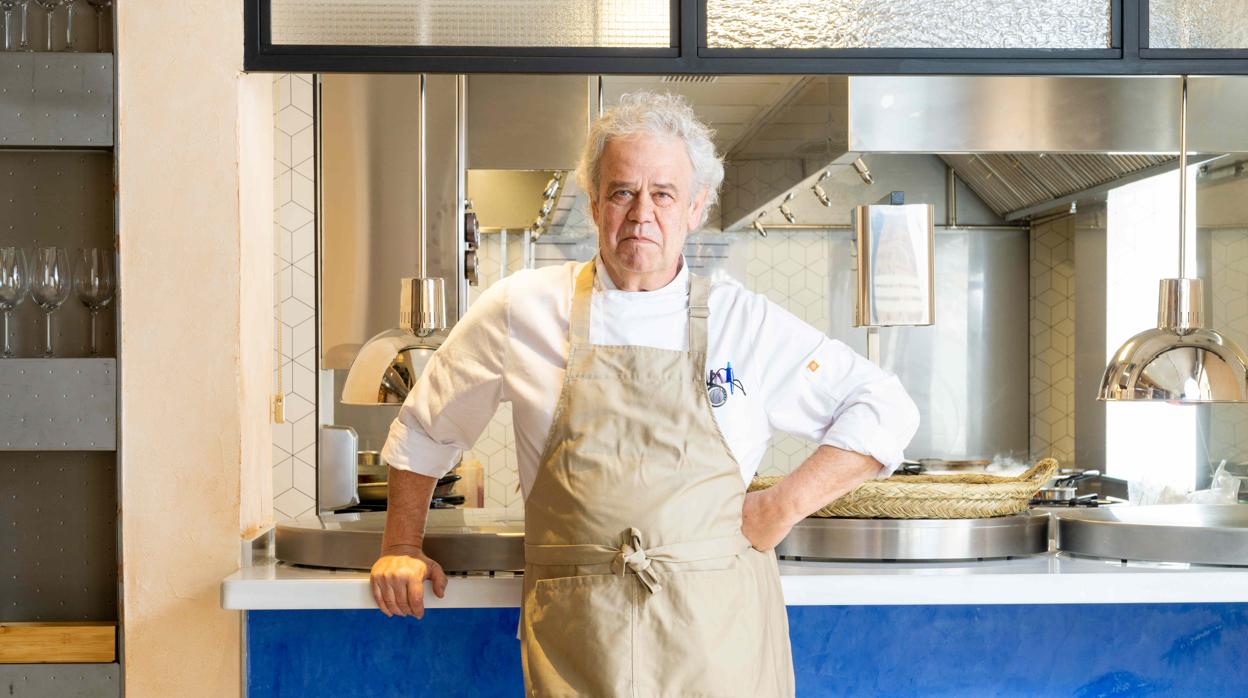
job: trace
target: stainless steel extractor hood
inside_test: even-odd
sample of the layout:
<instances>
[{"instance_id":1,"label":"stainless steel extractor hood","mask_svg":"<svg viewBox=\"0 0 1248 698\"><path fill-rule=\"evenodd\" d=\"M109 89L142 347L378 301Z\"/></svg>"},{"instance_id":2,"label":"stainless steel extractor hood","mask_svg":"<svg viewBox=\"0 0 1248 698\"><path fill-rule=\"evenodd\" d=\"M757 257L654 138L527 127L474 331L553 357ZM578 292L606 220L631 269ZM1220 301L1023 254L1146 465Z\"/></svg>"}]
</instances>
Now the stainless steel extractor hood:
<instances>
[{"instance_id":1,"label":"stainless steel extractor hood","mask_svg":"<svg viewBox=\"0 0 1248 698\"><path fill-rule=\"evenodd\" d=\"M863 153L939 154L986 204L1005 219L1024 218L1086 193L1171 167L1176 149L1178 79L1169 77L719 76L708 82L673 80L670 76L604 77L603 100L609 106L622 93L639 89L678 92L687 98L701 119L717 131L717 145L726 158L726 195L720 206L721 229L746 230L760 211L775 211L788 192L807 188L829 166L848 167ZM1191 97L1193 113L1202 115L1192 132L1192 151L1209 154L1248 151L1248 131L1239 124L1248 109L1248 77L1192 77Z\"/></svg>"}]
</instances>

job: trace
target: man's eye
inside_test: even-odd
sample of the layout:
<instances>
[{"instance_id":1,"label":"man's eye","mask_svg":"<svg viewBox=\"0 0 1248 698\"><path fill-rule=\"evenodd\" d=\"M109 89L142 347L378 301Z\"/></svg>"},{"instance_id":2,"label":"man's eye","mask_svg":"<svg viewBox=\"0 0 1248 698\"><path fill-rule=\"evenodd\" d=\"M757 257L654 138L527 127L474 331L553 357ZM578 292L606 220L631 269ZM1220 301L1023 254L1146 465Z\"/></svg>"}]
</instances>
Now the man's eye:
<instances>
[{"instance_id":1,"label":"man's eye","mask_svg":"<svg viewBox=\"0 0 1248 698\"><path fill-rule=\"evenodd\" d=\"M617 190L611 194L611 198L618 200L622 200L631 197L631 192L627 190Z\"/></svg>"}]
</instances>

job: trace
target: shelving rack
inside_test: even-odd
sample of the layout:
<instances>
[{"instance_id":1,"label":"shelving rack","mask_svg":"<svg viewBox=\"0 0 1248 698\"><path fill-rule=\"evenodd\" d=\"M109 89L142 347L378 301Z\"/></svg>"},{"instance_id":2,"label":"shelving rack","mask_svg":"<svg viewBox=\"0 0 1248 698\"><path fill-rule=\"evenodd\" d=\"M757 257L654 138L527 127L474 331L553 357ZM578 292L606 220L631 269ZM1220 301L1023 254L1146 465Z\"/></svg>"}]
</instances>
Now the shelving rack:
<instances>
[{"instance_id":1,"label":"shelving rack","mask_svg":"<svg viewBox=\"0 0 1248 698\"><path fill-rule=\"evenodd\" d=\"M45 317L29 297L14 311L10 339L18 358L0 360L0 549L6 562L0 580L0 693L26 696L121 695L118 565L119 531L117 397L119 362L116 340L116 299L99 314L99 356L88 356L88 313L72 294L54 316L54 357L42 359ZM0 53L0 246L87 248L113 249L115 271L115 64L111 53Z\"/></svg>"}]
</instances>

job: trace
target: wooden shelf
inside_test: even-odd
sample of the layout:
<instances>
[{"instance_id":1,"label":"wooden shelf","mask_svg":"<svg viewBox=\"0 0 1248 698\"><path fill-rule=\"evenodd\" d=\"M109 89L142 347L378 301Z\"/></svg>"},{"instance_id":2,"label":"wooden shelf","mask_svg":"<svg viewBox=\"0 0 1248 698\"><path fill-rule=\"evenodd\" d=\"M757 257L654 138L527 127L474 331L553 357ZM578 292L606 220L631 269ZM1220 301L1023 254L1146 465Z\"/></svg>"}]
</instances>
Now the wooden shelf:
<instances>
[{"instance_id":1,"label":"wooden shelf","mask_svg":"<svg viewBox=\"0 0 1248 698\"><path fill-rule=\"evenodd\" d=\"M46 663L112 663L116 657L116 622L0 622L0 663L13 664Z\"/></svg>"}]
</instances>

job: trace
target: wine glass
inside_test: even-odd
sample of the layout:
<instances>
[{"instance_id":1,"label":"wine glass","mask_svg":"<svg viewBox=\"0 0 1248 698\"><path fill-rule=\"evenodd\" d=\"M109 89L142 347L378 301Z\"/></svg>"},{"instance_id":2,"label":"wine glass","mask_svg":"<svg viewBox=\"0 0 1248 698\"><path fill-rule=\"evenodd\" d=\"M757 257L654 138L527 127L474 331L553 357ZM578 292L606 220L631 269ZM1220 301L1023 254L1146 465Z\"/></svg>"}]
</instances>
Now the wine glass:
<instances>
[{"instance_id":1,"label":"wine glass","mask_svg":"<svg viewBox=\"0 0 1248 698\"><path fill-rule=\"evenodd\" d=\"M20 42L17 50L25 52L29 52L33 50L30 44L28 36L28 24L29 6L30 0L17 0L15 6L21 9L20 30ZM7 27L8 14L6 10L6 48L8 44ZM13 0L4 0L4 4L7 5Z\"/></svg>"},{"instance_id":2,"label":"wine glass","mask_svg":"<svg viewBox=\"0 0 1248 698\"><path fill-rule=\"evenodd\" d=\"M112 6L113 0L87 0L87 2L93 9L96 15L97 29L97 51L103 52L104 46L105 35L112 32L106 32L105 17L104 10Z\"/></svg>"},{"instance_id":3,"label":"wine glass","mask_svg":"<svg viewBox=\"0 0 1248 698\"><path fill-rule=\"evenodd\" d=\"M13 11L19 6L21 0L0 0L0 10L3 14L3 30L4 34L3 51L12 51L13 47L11 27Z\"/></svg>"},{"instance_id":4,"label":"wine glass","mask_svg":"<svg viewBox=\"0 0 1248 698\"><path fill-rule=\"evenodd\" d=\"M92 248L81 250L78 256L75 272L75 290L78 298L89 311L90 325L89 352L91 356L98 356L97 329L97 316L100 310L109 304L114 296L115 287L110 252L103 249Z\"/></svg>"},{"instance_id":5,"label":"wine glass","mask_svg":"<svg viewBox=\"0 0 1248 698\"><path fill-rule=\"evenodd\" d=\"M46 51L54 51L53 35L54 15L56 10L67 2L67 0L34 0L45 12L47 17L46 26Z\"/></svg>"},{"instance_id":6,"label":"wine glass","mask_svg":"<svg viewBox=\"0 0 1248 698\"><path fill-rule=\"evenodd\" d=\"M43 354L44 358L53 356L52 325L52 313L64 303L69 296L71 285L69 257L65 249L58 247L40 247L35 250L31 288L32 299L45 311L45 346Z\"/></svg>"},{"instance_id":7,"label":"wine glass","mask_svg":"<svg viewBox=\"0 0 1248 698\"><path fill-rule=\"evenodd\" d=\"M11 358L13 354L10 343L10 312L19 305L26 295L30 281L26 256L23 249L15 247L0 248L0 309L3 313L3 358Z\"/></svg>"}]
</instances>

